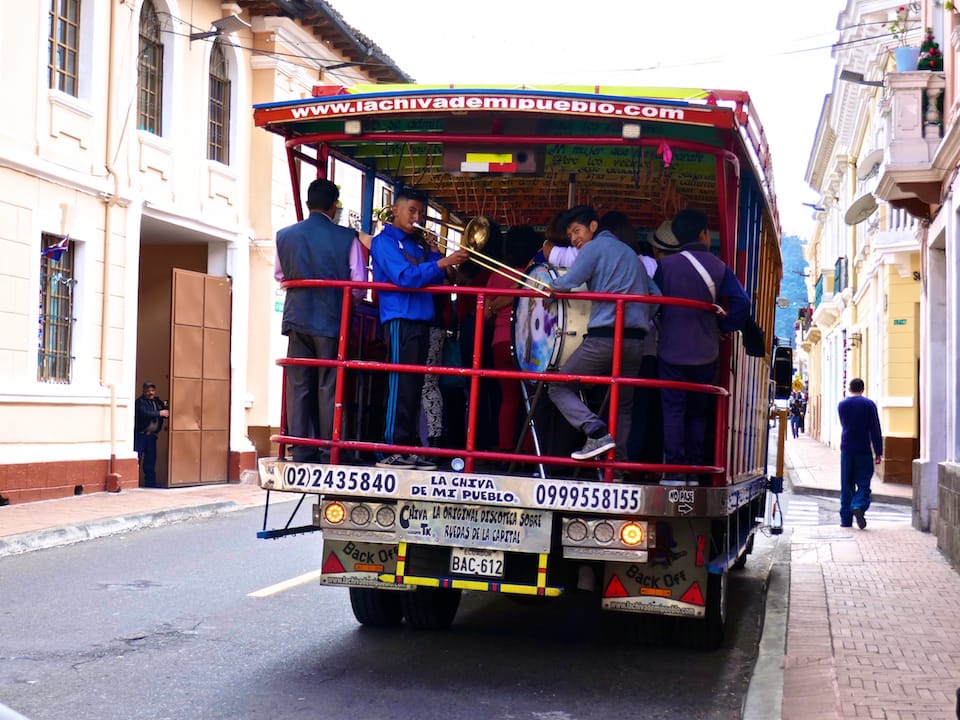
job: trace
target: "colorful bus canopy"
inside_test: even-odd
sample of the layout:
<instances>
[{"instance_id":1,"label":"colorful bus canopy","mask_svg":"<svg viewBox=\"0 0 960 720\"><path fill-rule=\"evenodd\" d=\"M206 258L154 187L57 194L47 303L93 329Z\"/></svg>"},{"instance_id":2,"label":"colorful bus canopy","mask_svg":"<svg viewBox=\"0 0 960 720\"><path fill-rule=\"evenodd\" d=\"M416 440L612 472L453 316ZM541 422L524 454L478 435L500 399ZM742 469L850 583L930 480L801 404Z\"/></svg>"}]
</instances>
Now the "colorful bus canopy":
<instances>
[{"instance_id":1,"label":"colorful bus canopy","mask_svg":"<svg viewBox=\"0 0 960 720\"><path fill-rule=\"evenodd\" d=\"M285 138L289 148L310 148L309 157L335 156L392 183L416 185L458 219L486 215L506 226L521 224L544 225L568 204L590 203L600 211L622 210L641 231L653 229L683 207L699 207L718 223L731 210L719 187L730 187L731 172L756 188L769 231L779 236L769 152L763 132L745 92L688 88L549 86L494 87L488 86L367 85L351 87L316 86L313 98L255 105L254 123Z\"/></svg>"}]
</instances>

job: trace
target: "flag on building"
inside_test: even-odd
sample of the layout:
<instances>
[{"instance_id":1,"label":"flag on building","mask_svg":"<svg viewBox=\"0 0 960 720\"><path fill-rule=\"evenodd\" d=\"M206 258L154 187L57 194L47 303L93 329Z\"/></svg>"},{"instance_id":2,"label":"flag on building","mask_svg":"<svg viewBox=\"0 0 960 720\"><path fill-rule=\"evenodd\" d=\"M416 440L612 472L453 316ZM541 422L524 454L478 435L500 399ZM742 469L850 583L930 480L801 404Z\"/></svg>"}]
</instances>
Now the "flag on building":
<instances>
[{"instance_id":1,"label":"flag on building","mask_svg":"<svg viewBox=\"0 0 960 720\"><path fill-rule=\"evenodd\" d=\"M44 248L41 252L42 257L49 259L55 262L59 261L62 256L69 248L69 236L64 236L61 240Z\"/></svg>"}]
</instances>

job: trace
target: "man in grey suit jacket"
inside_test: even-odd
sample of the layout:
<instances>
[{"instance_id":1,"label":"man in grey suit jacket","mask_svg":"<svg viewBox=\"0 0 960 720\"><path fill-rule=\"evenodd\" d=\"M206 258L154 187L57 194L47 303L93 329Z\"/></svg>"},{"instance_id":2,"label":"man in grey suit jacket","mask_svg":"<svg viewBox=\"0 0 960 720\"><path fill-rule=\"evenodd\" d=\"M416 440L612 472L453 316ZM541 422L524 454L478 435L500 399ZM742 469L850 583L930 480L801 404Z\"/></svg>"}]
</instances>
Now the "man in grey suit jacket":
<instances>
[{"instance_id":1,"label":"man in grey suit jacket","mask_svg":"<svg viewBox=\"0 0 960 720\"><path fill-rule=\"evenodd\" d=\"M339 188L330 180L318 179L310 184L307 195L308 218L277 232L277 252L283 277L287 280L316 279L351 280L351 251L357 240L356 231L333 223L339 200ZM342 288L287 288L282 319L282 333L288 337L287 358L336 359L343 294ZM288 435L307 438L331 439L333 425L336 367L287 366L286 371L286 430ZM293 460L301 462L323 462L328 457L325 451L302 445L293 445L291 453Z\"/></svg>"}]
</instances>

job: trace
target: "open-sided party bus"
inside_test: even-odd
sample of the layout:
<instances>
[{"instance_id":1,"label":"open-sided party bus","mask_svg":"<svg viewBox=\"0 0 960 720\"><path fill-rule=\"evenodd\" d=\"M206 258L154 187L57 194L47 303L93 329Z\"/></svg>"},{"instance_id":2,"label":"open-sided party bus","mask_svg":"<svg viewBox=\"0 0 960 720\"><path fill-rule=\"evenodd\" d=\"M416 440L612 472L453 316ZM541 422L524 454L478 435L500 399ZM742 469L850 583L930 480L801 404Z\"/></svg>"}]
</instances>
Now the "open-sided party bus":
<instances>
[{"instance_id":1,"label":"open-sided party bus","mask_svg":"<svg viewBox=\"0 0 960 720\"><path fill-rule=\"evenodd\" d=\"M638 614L646 636L670 636L692 646L715 647L723 639L729 573L745 563L756 533L770 523L777 477L767 467L773 357L773 318L782 272L778 218L767 141L746 93L703 89L604 87L450 87L376 85L357 87L317 86L312 98L255 106L255 125L283 137L295 201L301 219L305 187L313 178L327 177L358 198L338 222L373 236L391 222L390 208L400 187L413 187L426 194L426 216L420 224L424 242L434 242L447 253L463 247L470 255L451 283L404 291L432 294L444 348L422 364L391 364L377 310L378 293L398 287L371 281L287 281L284 287L335 286L343 295L338 352L334 360L277 359L278 364L336 368L336 398L331 438L297 437L280 428L278 457L259 459L260 483L268 492L296 493L315 500L311 524L272 523L269 502L261 538L321 530L320 583L348 587L354 616L364 625L445 628L453 622L463 591L556 598L573 589L592 593L603 610ZM550 249L565 243L554 222L562 210L583 204L626 215L633 236L619 238L641 253L658 228L684 208L697 208L708 215L712 251L732 269L750 297L752 316L764 334L762 350L747 354L741 333L722 334L718 375L709 385L621 375L624 306L629 303L682 304L722 317L720 305L666 297L550 290L566 269L536 255L516 274L509 244L513 227L544 233ZM656 442L659 390L679 389L709 397L708 462L679 467L663 463L662 454L608 452L585 461L570 458L585 439L558 415L546 390L552 382L574 382L616 436L618 397L629 386L636 396L635 421ZM391 445L383 441L390 373L416 373L441 392L444 438L437 443L421 427L417 444ZM591 301L618 304L611 372L603 377L564 374L563 364L583 341ZM510 363L490 361L489 306L505 296L510 306ZM511 448L496 438L498 390L510 381L521 393ZM377 461L394 454L427 459L414 467L380 467ZM318 450L307 463L292 460L297 447ZM695 481L663 483L676 472Z\"/></svg>"}]
</instances>

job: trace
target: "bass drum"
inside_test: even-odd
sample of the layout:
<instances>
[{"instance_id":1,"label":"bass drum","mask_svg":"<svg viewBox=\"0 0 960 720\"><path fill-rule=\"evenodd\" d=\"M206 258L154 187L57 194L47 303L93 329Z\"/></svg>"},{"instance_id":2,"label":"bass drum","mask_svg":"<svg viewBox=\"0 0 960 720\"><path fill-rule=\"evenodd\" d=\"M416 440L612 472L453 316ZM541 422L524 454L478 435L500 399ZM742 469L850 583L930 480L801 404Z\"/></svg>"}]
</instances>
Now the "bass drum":
<instances>
[{"instance_id":1,"label":"bass drum","mask_svg":"<svg viewBox=\"0 0 960 720\"><path fill-rule=\"evenodd\" d=\"M512 320L514 359L519 370L530 372L545 372L549 370L558 370L580 344L586 332L591 309L591 302L584 300L549 300L539 295L531 297L518 297L515 301ZM526 273L533 279L548 283L566 274L566 268L541 263L532 266Z\"/></svg>"}]
</instances>

